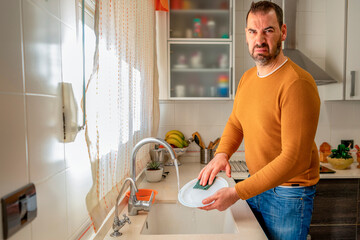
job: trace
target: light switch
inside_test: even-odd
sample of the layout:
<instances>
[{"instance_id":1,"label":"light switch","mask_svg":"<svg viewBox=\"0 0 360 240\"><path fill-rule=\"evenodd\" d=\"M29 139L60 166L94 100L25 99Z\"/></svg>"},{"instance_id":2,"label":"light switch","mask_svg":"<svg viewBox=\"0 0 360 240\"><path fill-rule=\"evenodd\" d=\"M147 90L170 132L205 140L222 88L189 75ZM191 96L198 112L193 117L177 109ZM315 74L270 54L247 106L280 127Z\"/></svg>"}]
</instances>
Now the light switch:
<instances>
[{"instance_id":1,"label":"light switch","mask_svg":"<svg viewBox=\"0 0 360 240\"><path fill-rule=\"evenodd\" d=\"M22 228L32 221L36 217L37 213L36 190L34 184L31 183L1 198L2 210L3 234L4 239L7 239Z\"/></svg>"}]
</instances>

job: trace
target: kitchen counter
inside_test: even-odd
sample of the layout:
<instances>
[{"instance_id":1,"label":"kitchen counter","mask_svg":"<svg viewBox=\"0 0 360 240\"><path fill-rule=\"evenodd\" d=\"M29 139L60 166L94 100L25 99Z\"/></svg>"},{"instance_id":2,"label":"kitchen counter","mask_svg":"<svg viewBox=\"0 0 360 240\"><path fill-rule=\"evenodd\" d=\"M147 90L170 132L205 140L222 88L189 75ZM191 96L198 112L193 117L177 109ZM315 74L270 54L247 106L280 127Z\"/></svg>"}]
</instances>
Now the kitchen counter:
<instances>
[{"instance_id":1,"label":"kitchen counter","mask_svg":"<svg viewBox=\"0 0 360 240\"><path fill-rule=\"evenodd\" d=\"M357 168L358 164L357 162L352 163L349 168L342 170L340 170L334 169L330 163L321 163L321 165L336 171L337 172L333 173L320 174L320 179L349 179L360 178L360 168Z\"/></svg>"},{"instance_id":2,"label":"kitchen counter","mask_svg":"<svg viewBox=\"0 0 360 240\"><path fill-rule=\"evenodd\" d=\"M353 162L355 163L351 164L349 168L342 170L340 170L334 169L330 163L319 163L323 166L336 171L335 173L321 173L320 175L320 179L353 179L360 178L360 168L357 168L358 162ZM248 173L240 172L232 172L232 177L237 180L242 180L247 178L248 177Z\"/></svg>"},{"instance_id":3,"label":"kitchen counter","mask_svg":"<svg viewBox=\"0 0 360 240\"><path fill-rule=\"evenodd\" d=\"M217 234L210 234L170 235L141 235L140 233L147 217L147 212L141 212L136 216L129 216L132 224L126 224L120 231L123 235L117 239L135 239L146 240L159 239L176 240L185 239L202 240L204 239L213 240L243 239L246 235L246 239L253 239L258 240L267 238L252 212L245 201L239 200L230 208L236 224L238 231L237 233ZM143 179L137 187L141 189L155 189L158 193L155 200L155 203L177 203L177 180L175 167L165 167L165 172L169 171L168 176L160 182L156 183L150 183ZM199 172L205 166L198 163L188 162L183 163L180 167L179 165L180 179L180 188L192 179L196 178ZM235 182L233 180L226 177L225 173L220 172L218 176L220 176L227 180L230 186L234 186ZM111 228L103 239L108 240L115 240L109 235L113 232ZM127 206L125 206L120 215L127 214Z\"/></svg>"}]
</instances>

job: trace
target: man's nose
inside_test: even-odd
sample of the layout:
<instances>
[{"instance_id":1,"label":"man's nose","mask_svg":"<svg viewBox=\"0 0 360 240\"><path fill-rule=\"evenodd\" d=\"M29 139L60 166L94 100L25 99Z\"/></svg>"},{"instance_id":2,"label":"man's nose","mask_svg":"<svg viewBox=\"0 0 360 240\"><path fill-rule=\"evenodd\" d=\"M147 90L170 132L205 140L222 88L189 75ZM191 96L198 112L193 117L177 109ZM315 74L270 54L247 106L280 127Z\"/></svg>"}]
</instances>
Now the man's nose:
<instances>
[{"instance_id":1,"label":"man's nose","mask_svg":"<svg viewBox=\"0 0 360 240\"><path fill-rule=\"evenodd\" d=\"M256 40L256 45L262 46L261 45L265 42L265 38L264 34L260 33L258 33L255 40Z\"/></svg>"}]
</instances>

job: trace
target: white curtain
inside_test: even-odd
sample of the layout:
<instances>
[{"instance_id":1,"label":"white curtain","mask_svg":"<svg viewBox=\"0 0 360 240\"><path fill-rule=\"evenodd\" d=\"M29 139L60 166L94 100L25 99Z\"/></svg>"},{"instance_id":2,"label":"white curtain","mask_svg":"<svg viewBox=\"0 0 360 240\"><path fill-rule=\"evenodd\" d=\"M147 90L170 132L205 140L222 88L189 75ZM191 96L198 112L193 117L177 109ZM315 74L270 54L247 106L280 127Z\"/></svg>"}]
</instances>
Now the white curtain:
<instances>
[{"instance_id":1,"label":"white curtain","mask_svg":"<svg viewBox=\"0 0 360 240\"><path fill-rule=\"evenodd\" d=\"M134 145L143 138L156 134L158 122L158 90L155 67L156 60L155 51L155 9L153 0L96 0L95 17L96 51L94 57L94 68L86 89L86 138L92 167L93 185L86 198L87 207L96 233L108 213L114 205L117 196L125 178L129 176L130 170L131 153ZM136 171L138 175L149 160L149 145L145 145L138 153Z\"/></svg>"}]
</instances>

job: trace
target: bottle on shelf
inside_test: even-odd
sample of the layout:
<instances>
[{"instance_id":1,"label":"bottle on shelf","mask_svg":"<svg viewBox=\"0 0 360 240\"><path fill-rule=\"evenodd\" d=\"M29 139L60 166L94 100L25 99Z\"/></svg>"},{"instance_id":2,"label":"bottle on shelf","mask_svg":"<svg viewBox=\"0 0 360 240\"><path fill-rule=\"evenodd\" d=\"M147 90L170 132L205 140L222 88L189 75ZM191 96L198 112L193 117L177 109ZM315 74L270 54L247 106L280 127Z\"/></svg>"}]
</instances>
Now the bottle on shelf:
<instances>
[{"instance_id":1,"label":"bottle on shelf","mask_svg":"<svg viewBox=\"0 0 360 240\"><path fill-rule=\"evenodd\" d=\"M183 1L181 0L171 0L170 3L171 3L170 6L171 9L174 10L182 9L183 7L182 5Z\"/></svg>"},{"instance_id":2,"label":"bottle on shelf","mask_svg":"<svg viewBox=\"0 0 360 240\"><path fill-rule=\"evenodd\" d=\"M224 69L228 68L228 58L227 54L223 53L221 54L220 55L218 59L218 67L222 69Z\"/></svg>"},{"instance_id":3,"label":"bottle on shelf","mask_svg":"<svg viewBox=\"0 0 360 240\"><path fill-rule=\"evenodd\" d=\"M209 36L208 24L208 20L206 16L202 16L201 19L201 27L202 37L204 38L208 38Z\"/></svg>"},{"instance_id":4,"label":"bottle on shelf","mask_svg":"<svg viewBox=\"0 0 360 240\"><path fill-rule=\"evenodd\" d=\"M216 36L216 24L214 20L212 19L210 19L207 23L208 33L210 38L215 38Z\"/></svg>"},{"instance_id":5,"label":"bottle on shelf","mask_svg":"<svg viewBox=\"0 0 360 240\"><path fill-rule=\"evenodd\" d=\"M202 37L201 28L201 19L199 18L194 18L193 21L194 28L193 33L195 38L199 38Z\"/></svg>"}]
</instances>

